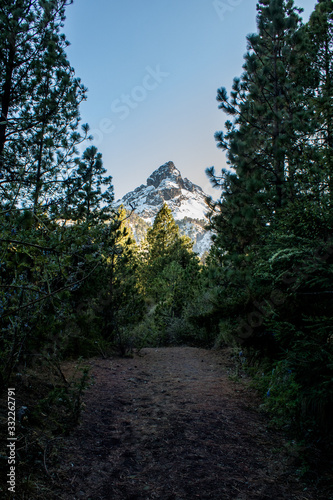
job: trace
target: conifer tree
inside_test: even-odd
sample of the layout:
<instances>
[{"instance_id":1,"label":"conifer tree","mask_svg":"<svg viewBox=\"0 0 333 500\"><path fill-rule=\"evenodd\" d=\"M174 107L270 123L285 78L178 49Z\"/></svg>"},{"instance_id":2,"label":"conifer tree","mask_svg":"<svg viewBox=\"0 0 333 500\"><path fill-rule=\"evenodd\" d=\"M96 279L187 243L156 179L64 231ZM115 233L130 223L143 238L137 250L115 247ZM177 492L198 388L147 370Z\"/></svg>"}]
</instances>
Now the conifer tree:
<instances>
[{"instance_id":1,"label":"conifer tree","mask_svg":"<svg viewBox=\"0 0 333 500\"><path fill-rule=\"evenodd\" d=\"M65 8L72 0L3 0L0 9L0 46L2 56L0 62L0 108L1 113L0 128L0 188L3 201L25 199L26 207L30 204L36 208L45 198L59 195L62 179L66 176L73 157L77 154L76 145L83 139L78 131L79 117L78 105L85 97L86 90L74 73L66 57L65 50L68 44L64 35L60 33L65 17ZM87 135L87 126L85 126L83 137Z\"/></svg>"},{"instance_id":2,"label":"conifer tree","mask_svg":"<svg viewBox=\"0 0 333 500\"><path fill-rule=\"evenodd\" d=\"M199 261L195 253L193 253L193 243L188 237L180 235L178 227L169 208L165 202L156 216L153 226L147 231L148 256L144 278L146 291L147 296L152 296L161 307L169 305L166 309L166 314L180 314L186 300L190 293L191 288L199 270Z\"/></svg>"},{"instance_id":3,"label":"conifer tree","mask_svg":"<svg viewBox=\"0 0 333 500\"><path fill-rule=\"evenodd\" d=\"M333 116L331 103L333 95L333 0L319 0L313 12L307 25L308 44L311 55L310 63L310 67L315 76L317 85L315 94L313 98L316 115L316 127L314 137L316 148L318 152L317 159L319 166L317 179L317 183L319 196L323 197L328 190L331 207L333 202Z\"/></svg>"},{"instance_id":4,"label":"conifer tree","mask_svg":"<svg viewBox=\"0 0 333 500\"><path fill-rule=\"evenodd\" d=\"M105 260L104 265L100 270L98 278L99 288L99 294L95 309L102 320L100 329L102 336L124 355L130 349L133 342L132 327L141 320L144 312L144 306L138 269L139 262L138 249L131 231L126 225L127 214L125 209L121 207L109 222L100 226L103 233L103 252Z\"/></svg>"},{"instance_id":5,"label":"conifer tree","mask_svg":"<svg viewBox=\"0 0 333 500\"><path fill-rule=\"evenodd\" d=\"M244 73L240 79L235 79L230 100L224 88L219 90L220 107L234 118L226 123L226 132L216 134L219 146L226 151L231 170L224 170L220 179L210 170L213 182L223 188L222 198L218 203L211 203L211 226L215 233L215 243L210 254L207 281L208 310L206 322L210 329L217 328L220 341L241 343L243 352L256 353L256 362L264 359L263 368L269 362L266 382L263 386L267 391L267 404L281 420L297 430L306 440L328 442L327 436L332 436L332 388L328 382L332 377L332 345L328 339L332 321L332 280L327 279L332 270L332 75L332 39L333 1L319 0L309 22L302 26L292 1L274 0L261 0L258 5L258 34L249 36L249 53L245 56Z\"/></svg>"},{"instance_id":6,"label":"conifer tree","mask_svg":"<svg viewBox=\"0 0 333 500\"><path fill-rule=\"evenodd\" d=\"M68 217L74 220L80 220L90 222L97 219L101 220L109 218L112 213L112 203L114 199L112 180L112 176L105 176L107 170L103 167L102 156L94 145L84 151L82 158L72 176L68 182L68 188L67 203L65 209ZM102 190L103 186L107 189Z\"/></svg>"},{"instance_id":7,"label":"conifer tree","mask_svg":"<svg viewBox=\"0 0 333 500\"><path fill-rule=\"evenodd\" d=\"M165 257L172 249L179 236L179 229L175 222L170 209L165 202L162 207L156 215L152 228L147 231L147 239L150 249L149 253L150 257L150 262L160 257Z\"/></svg>"},{"instance_id":8,"label":"conifer tree","mask_svg":"<svg viewBox=\"0 0 333 500\"><path fill-rule=\"evenodd\" d=\"M309 115L311 111L305 100L308 94L303 90L307 83L296 77L304 48L299 32L301 25L299 10L294 7L292 0L259 0L257 21L258 33L248 36L248 52L245 57L244 72L241 78L235 78L230 100L225 88L218 89L217 99L220 103L219 108L233 117L233 122L226 121L226 132L215 133L219 148L227 151L228 162L234 171L224 170L220 179L214 176L214 170L209 168L208 173L215 183L223 186L223 195L220 203L214 206L211 220L221 244L241 252L252 243L256 242L259 236L274 219L278 211L293 199L295 192L295 173L298 167L300 153L311 132L309 125Z\"/></svg>"}]
</instances>

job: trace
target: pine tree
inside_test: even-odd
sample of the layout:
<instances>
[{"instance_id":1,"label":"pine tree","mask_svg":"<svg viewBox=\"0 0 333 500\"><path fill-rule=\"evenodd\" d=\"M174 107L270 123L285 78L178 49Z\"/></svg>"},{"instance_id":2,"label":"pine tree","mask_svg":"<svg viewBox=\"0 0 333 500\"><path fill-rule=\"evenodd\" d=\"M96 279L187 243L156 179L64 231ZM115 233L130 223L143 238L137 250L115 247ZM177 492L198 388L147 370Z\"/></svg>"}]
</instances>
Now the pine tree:
<instances>
[{"instance_id":1,"label":"pine tree","mask_svg":"<svg viewBox=\"0 0 333 500\"><path fill-rule=\"evenodd\" d=\"M65 50L68 44L64 35L60 33L65 17L65 7L72 1L62 0L43 1L39 0L5 0L0 6L0 46L2 56L0 62L0 105L1 109L0 132L0 188L3 201L25 199L26 206L32 205L36 209L45 198L59 195L62 179L66 176L73 157L77 154L76 146L87 134L87 125L82 138L78 132L79 116L78 108L81 101L85 98L86 90L74 73L66 57Z\"/></svg>"},{"instance_id":2,"label":"pine tree","mask_svg":"<svg viewBox=\"0 0 333 500\"><path fill-rule=\"evenodd\" d=\"M112 176L104 176L107 170L103 167L102 156L94 145L84 151L82 158L68 183L68 194L66 200L67 201L65 209L67 216L73 220L80 220L88 222L110 218L112 214L112 203L114 199L112 180ZM102 190L103 186L107 189Z\"/></svg>"},{"instance_id":3,"label":"pine tree","mask_svg":"<svg viewBox=\"0 0 333 500\"><path fill-rule=\"evenodd\" d=\"M165 326L167 322L167 318L175 317L180 317L185 304L191 294L192 287L195 286L195 282L199 272L199 259L193 251L193 243L188 237L180 235L178 227L169 208L165 202L156 216L153 227L147 231L148 257L144 273L143 280L145 284L146 295L153 298L158 306L158 313L164 318L162 322Z\"/></svg>"},{"instance_id":4,"label":"pine tree","mask_svg":"<svg viewBox=\"0 0 333 500\"><path fill-rule=\"evenodd\" d=\"M156 215L152 228L147 231L147 239L149 246L150 263L160 257L166 258L174 246L179 237L179 229L173 217L170 209L165 202L162 207Z\"/></svg>"},{"instance_id":5,"label":"pine tree","mask_svg":"<svg viewBox=\"0 0 333 500\"><path fill-rule=\"evenodd\" d=\"M123 355L133 347L133 337L131 333L133 326L141 320L144 313L144 305L138 268L139 264L138 249L130 229L126 226L127 214L124 208L120 208L111 221L102 225L103 239L103 251L105 259L105 265L100 270L100 274L98 278L99 288L99 295L96 309L100 312L103 322L101 328L103 338L110 342Z\"/></svg>"},{"instance_id":6,"label":"pine tree","mask_svg":"<svg viewBox=\"0 0 333 500\"><path fill-rule=\"evenodd\" d=\"M40 68L36 76L35 93L31 100L31 113L40 121L30 129L26 137L26 145L29 149L31 157L31 164L27 178L28 185L27 192L31 191L31 196L35 212L39 205L47 199L58 198L64 184L64 179L67 179L74 165L73 158L77 153L76 147L84 138L88 130L87 126L82 127L85 133L82 138L77 131L80 119L79 110L79 105L85 97L85 89L74 75L74 71L70 66L65 54L62 42L54 36L55 40L49 39L45 55L44 67Z\"/></svg>"},{"instance_id":7,"label":"pine tree","mask_svg":"<svg viewBox=\"0 0 333 500\"><path fill-rule=\"evenodd\" d=\"M261 0L258 5L258 33L248 36L248 52L245 57L244 72L241 78L235 78L230 100L224 87L219 89L217 97L219 108L233 117L233 122L226 121L226 132L215 133L219 148L227 151L228 161L233 170L224 170L220 179L215 176L213 169L209 169L208 173L215 183L224 186L221 201L216 205L212 205L211 223L218 235L219 243L226 250L242 252L251 244L255 244L259 236L272 222L280 209L284 207L295 198L295 174L299 166L300 155L312 131L308 121L311 111L308 104L307 81L300 80L297 75L304 52L304 44L299 32L301 25L299 10L294 7L293 1L275 0Z\"/></svg>"},{"instance_id":8,"label":"pine tree","mask_svg":"<svg viewBox=\"0 0 333 500\"><path fill-rule=\"evenodd\" d=\"M316 127L314 139L316 143L316 148L318 152L317 161L319 164L317 182L319 196L323 197L325 193L329 192L330 205L332 206L333 202L333 117L331 102L333 95L333 0L319 0L310 18L307 28L307 32L311 54L310 68L313 71L317 81L316 92L313 100L316 114Z\"/></svg>"}]
</instances>

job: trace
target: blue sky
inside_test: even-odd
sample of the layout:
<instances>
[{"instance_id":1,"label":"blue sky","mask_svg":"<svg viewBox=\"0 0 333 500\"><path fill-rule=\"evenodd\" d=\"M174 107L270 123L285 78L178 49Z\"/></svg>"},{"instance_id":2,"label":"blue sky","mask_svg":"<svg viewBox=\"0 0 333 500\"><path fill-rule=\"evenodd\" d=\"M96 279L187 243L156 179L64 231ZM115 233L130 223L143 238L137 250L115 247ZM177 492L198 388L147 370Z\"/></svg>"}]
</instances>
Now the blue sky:
<instances>
[{"instance_id":1,"label":"blue sky","mask_svg":"<svg viewBox=\"0 0 333 500\"><path fill-rule=\"evenodd\" d=\"M214 165L217 171L226 166L225 154L216 147L214 133L223 128L226 117L217 105L216 92L221 85L230 90L234 76L241 76L244 55L246 51L246 35L256 31L256 0L76 0L68 8L64 31L71 44L67 51L71 65L88 89L88 100L81 105L82 123L89 123L95 144L103 156L104 166L113 178L116 199L147 181L147 177L158 167L168 161L173 161L182 174L217 198L220 192L211 188L205 173L206 168ZM296 5L305 9L302 18L307 20L317 0L299 0Z\"/></svg>"}]
</instances>

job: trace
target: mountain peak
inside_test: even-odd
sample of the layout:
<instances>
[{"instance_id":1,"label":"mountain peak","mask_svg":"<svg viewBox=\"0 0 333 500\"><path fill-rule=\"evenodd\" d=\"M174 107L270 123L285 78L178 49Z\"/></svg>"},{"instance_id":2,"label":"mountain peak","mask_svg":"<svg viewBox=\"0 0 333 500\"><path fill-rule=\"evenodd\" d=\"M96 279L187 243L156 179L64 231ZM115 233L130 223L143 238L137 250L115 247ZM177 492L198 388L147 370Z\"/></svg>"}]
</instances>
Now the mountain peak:
<instances>
[{"instance_id":1,"label":"mountain peak","mask_svg":"<svg viewBox=\"0 0 333 500\"><path fill-rule=\"evenodd\" d=\"M163 203L167 203L172 212L174 218L180 227L182 234L187 234L195 241L194 250L201 255L211 246L210 234L204 228L205 213L207 213L206 196L201 187L194 184L189 180L183 177L172 161L168 161L157 169L148 177L146 186L142 184L133 191L126 194L122 199L117 201L117 206L122 205L127 209L135 209L135 217L139 217L147 224L152 224ZM136 237L140 238L135 229L132 228Z\"/></svg>"},{"instance_id":2,"label":"mountain peak","mask_svg":"<svg viewBox=\"0 0 333 500\"><path fill-rule=\"evenodd\" d=\"M186 217L203 220L207 209L205 201L205 194L201 188L190 181L186 178L182 178L181 174L172 161L168 161L153 172L147 179L147 185L142 185L133 191L126 194L117 204L123 204L126 208L131 207L135 207L136 213L142 217L152 222L158 211L165 201L169 205L176 220L181 220Z\"/></svg>"},{"instance_id":3,"label":"mountain peak","mask_svg":"<svg viewBox=\"0 0 333 500\"><path fill-rule=\"evenodd\" d=\"M153 186L158 189L162 181L166 179L175 181L177 184L182 179L179 171L171 160L160 167L151 174L147 180L147 186Z\"/></svg>"}]
</instances>

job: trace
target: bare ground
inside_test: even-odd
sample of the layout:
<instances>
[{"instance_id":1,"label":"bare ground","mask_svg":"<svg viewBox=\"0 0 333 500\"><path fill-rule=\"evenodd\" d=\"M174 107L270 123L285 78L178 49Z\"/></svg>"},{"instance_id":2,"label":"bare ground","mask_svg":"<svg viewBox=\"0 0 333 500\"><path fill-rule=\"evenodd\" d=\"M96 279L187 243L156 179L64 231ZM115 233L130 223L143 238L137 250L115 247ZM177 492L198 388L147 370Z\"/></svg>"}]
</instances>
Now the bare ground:
<instances>
[{"instance_id":1,"label":"bare ground","mask_svg":"<svg viewBox=\"0 0 333 500\"><path fill-rule=\"evenodd\" d=\"M85 394L85 407L80 424L66 441L58 456L57 467L47 469L53 480L54 497L63 500L87 499L98 500L160 499L164 500L211 499L221 500L290 499L304 500L313 499L327 500L327 495L319 494L304 485L298 478L292 457L286 451L286 441L282 435L267 428L267 417L258 411L257 395L243 384L233 382L228 375L230 368L230 358L228 354L187 347L146 349L132 359L94 359L91 363L94 383Z\"/></svg>"}]
</instances>

